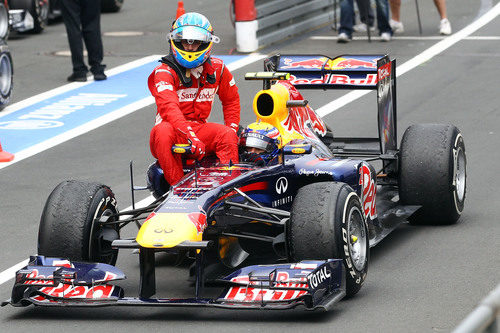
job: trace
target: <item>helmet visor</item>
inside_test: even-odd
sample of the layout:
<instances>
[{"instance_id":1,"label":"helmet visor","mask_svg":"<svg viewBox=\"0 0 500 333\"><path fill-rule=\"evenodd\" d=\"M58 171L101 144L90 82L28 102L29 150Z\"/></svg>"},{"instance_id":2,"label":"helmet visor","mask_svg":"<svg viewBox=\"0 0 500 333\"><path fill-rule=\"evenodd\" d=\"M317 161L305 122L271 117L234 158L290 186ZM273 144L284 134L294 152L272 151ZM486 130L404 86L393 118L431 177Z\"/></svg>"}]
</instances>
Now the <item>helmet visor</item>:
<instances>
[{"instance_id":1,"label":"helmet visor","mask_svg":"<svg viewBox=\"0 0 500 333\"><path fill-rule=\"evenodd\" d=\"M194 26L184 26L179 28L178 28L171 32L169 36L171 40L178 41L184 40L191 41L199 41L205 43L211 42L212 41L217 43L219 39L206 30L202 28Z\"/></svg>"},{"instance_id":2,"label":"helmet visor","mask_svg":"<svg viewBox=\"0 0 500 333\"><path fill-rule=\"evenodd\" d=\"M251 133L245 133L243 137L244 141L244 145L245 147L249 147L261 149L267 152L271 152L273 144L271 139L262 134L250 132Z\"/></svg>"}]
</instances>

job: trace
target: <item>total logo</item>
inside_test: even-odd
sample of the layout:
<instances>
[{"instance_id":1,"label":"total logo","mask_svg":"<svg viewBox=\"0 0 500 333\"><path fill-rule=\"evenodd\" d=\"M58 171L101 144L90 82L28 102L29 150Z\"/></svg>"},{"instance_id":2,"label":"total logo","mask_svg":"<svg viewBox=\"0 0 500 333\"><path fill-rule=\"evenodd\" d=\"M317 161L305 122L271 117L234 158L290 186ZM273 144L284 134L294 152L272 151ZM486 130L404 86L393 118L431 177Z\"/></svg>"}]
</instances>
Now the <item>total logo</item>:
<instances>
[{"instance_id":1,"label":"total logo","mask_svg":"<svg viewBox=\"0 0 500 333\"><path fill-rule=\"evenodd\" d=\"M316 272L312 273L307 276L307 279L311 287L316 288L323 282L327 279L331 277L331 273L330 270L328 270L326 266L325 266L321 268Z\"/></svg>"},{"instance_id":2,"label":"total logo","mask_svg":"<svg viewBox=\"0 0 500 333\"><path fill-rule=\"evenodd\" d=\"M11 130L28 130L45 129L59 127L64 125L64 123L59 121L41 120L15 120L13 121L0 122L0 129Z\"/></svg>"},{"instance_id":3,"label":"total logo","mask_svg":"<svg viewBox=\"0 0 500 333\"><path fill-rule=\"evenodd\" d=\"M287 178L283 177L280 177L277 181L275 187L276 191L278 194L282 194L286 192L288 187L288 182Z\"/></svg>"}]
</instances>

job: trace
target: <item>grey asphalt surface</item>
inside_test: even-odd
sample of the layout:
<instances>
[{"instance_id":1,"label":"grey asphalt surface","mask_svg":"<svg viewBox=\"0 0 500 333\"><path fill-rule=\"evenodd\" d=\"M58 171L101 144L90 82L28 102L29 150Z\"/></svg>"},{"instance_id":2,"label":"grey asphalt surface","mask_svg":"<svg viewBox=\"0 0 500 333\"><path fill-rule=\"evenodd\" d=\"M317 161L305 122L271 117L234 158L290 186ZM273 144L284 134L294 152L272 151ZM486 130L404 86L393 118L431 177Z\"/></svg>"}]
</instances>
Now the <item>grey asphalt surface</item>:
<instances>
[{"instance_id":1,"label":"grey asphalt surface","mask_svg":"<svg viewBox=\"0 0 500 333\"><path fill-rule=\"evenodd\" d=\"M459 42L430 60L398 78L398 133L401 138L405 128L414 123L429 122L453 123L460 128L465 139L468 163L466 208L458 224L444 227L402 225L372 250L370 268L366 282L355 298L339 302L332 311L325 313L296 310L281 312L216 310L210 309L138 308L58 309L5 307L0 309L0 332L14 332L70 330L74 332L103 331L135 332L140 331L192 332L284 331L322 332L344 330L354 332L450 332L500 281L500 226L498 217L500 118L499 72L500 64L500 41L496 40L480 40L466 39ZM0 272L36 253L38 222L46 197L59 182L69 179L89 179L105 183L115 191L121 209L130 205L128 162L134 159L136 183L143 184L145 170L153 160L149 152L148 142L155 111L152 105L6 168L0 170ZM166 53L165 35L175 15L177 1L146 0L140 1L126 0L121 13L102 15L102 26L106 65L111 68L148 55ZM13 35L8 43L14 58L15 82L13 103L63 85L71 70L69 58L53 55L68 48L63 23L51 24L41 35ZM264 49L260 53L318 53L333 56L345 53L388 53L402 64L438 41L432 40L398 39L385 43L356 40L342 46L333 40L314 40L311 36L335 36L330 27L325 27ZM375 95L371 93L324 117L337 135L373 135L376 131ZM229 19L229 1L185 1L185 9L199 11L208 16L223 42L216 46L215 54L231 54L235 47L234 32ZM186 281L187 273L183 268L172 267L166 258L160 256L156 261L160 267L157 276L161 296L190 296L193 290ZM448 12L454 31L464 28L499 1L448 1ZM262 69L260 61L233 72L240 90L242 105L242 125L254 120L250 102L261 85L243 80L244 72ZM125 251L120 254L117 264L129 277L121 284L129 297L138 293L138 256ZM437 36L438 15L431 1L419 1L424 36ZM413 1L403 1L402 12L406 32L401 36L419 36ZM314 93L305 90L304 95L316 109L347 92L343 91ZM496 18L472 36L500 36L500 18ZM117 31L142 31L145 35L136 37L109 37L106 33ZM0 285L0 296L2 300L10 297L12 281ZM221 121L220 105L216 104L212 114L212 121ZM125 231L133 236L135 230L131 228Z\"/></svg>"}]
</instances>

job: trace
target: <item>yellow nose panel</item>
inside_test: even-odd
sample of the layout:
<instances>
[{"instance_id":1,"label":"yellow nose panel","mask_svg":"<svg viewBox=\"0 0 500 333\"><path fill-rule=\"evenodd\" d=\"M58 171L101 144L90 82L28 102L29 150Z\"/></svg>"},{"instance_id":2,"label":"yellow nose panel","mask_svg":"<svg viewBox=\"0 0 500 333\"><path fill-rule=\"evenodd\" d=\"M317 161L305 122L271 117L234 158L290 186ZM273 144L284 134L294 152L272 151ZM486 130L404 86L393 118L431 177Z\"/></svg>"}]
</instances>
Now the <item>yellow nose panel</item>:
<instances>
[{"instance_id":1,"label":"yellow nose panel","mask_svg":"<svg viewBox=\"0 0 500 333\"><path fill-rule=\"evenodd\" d=\"M184 213L158 213L143 223L138 233L136 240L139 245L146 248L171 248L185 241L202 241L202 232L198 232L196 227L193 222L189 219L188 215Z\"/></svg>"}]
</instances>

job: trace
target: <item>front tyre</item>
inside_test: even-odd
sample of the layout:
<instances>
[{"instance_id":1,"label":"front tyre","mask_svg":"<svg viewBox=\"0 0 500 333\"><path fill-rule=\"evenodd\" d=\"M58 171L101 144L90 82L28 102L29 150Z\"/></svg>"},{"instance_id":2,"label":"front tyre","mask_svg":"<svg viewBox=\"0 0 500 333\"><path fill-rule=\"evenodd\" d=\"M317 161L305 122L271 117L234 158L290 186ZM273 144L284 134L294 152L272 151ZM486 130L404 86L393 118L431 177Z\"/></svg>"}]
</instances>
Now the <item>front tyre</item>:
<instances>
[{"instance_id":1,"label":"front tyre","mask_svg":"<svg viewBox=\"0 0 500 333\"><path fill-rule=\"evenodd\" d=\"M365 279L367 273L369 256L369 246L367 229L365 219L362 212L360 199L351 187L344 183L330 182L320 182L304 186L298 192L292 205L290 221L287 232L288 236L289 254L293 261L331 259L342 259L346 270L346 297L351 297L359 291Z\"/></svg>"},{"instance_id":2,"label":"front tyre","mask_svg":"<svg viewBox=\"0 0 500 333\"><path fill-rule=\"evenodd\" d=\"M414 224L431 224L442 225L455 223L459 218L464 208L466 193L466 157L464 140L459 130L454 125L434 124L418 124L409 127L405 132L401 141L400 158L399 193L402 204L423 206L408 220Z\"/></svg>"},{"instance_id":3,"label":"front tyre","mask_svg":"<svg viewBox=\"0 0 500 333\"><path fill-rule=\"evenodd\" d=\"M101 224L98 219L102 216L112 216L117 213L116 200L114 194L108 186L102 184L71 180L60 183L52 192L46 202L40 221L38 240L38 254L48 256L66 258L70 260L78 261L99 262L114 265L117 259L118 251L111 248L112 241L119 238L118 224ZM111 222L116 221L116 218L112 217L106 221Z\"/></svg>"}]
</instances>

